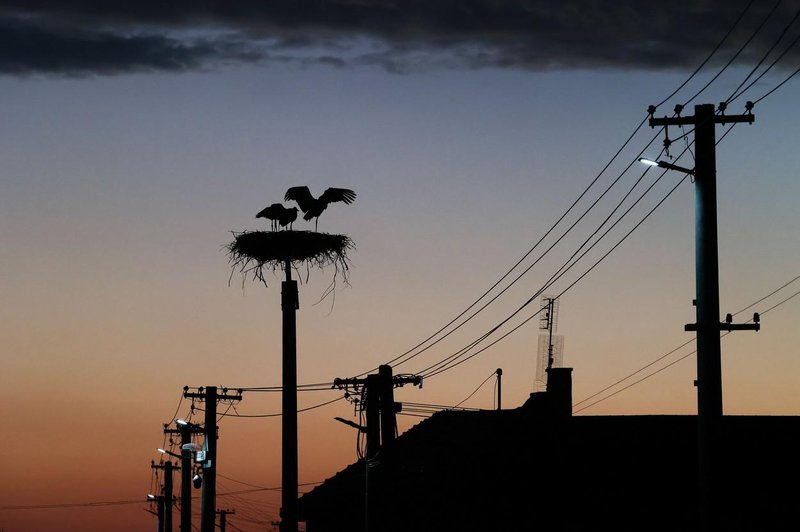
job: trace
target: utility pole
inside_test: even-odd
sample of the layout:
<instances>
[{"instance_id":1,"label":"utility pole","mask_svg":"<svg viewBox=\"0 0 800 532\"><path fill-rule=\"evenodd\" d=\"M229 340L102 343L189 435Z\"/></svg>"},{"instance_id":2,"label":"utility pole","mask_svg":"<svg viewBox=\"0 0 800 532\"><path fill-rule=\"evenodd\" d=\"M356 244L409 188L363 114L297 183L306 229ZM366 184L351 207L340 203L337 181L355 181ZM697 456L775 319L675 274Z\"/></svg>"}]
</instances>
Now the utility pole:
<instances>
[{"instance_id":1,"label":"utility pole","mask_svg":"<svg viewBox=\"0 0 800 532\"><path fill-rule=\"evenodd\" d=\"M173 532L172 521L173 491L173 465L171 461L164 462L163 464L156 464L151 460L151 469L162 469L164 472L164 482L162 488L162 495L157 497L156 500L158 502L159 532Z\"/></svg>"},{"instance_id":2,"label":"utility pole","mask_svg":"<svg viewBox=\"0 0 800 532\"><path fill-rule=\"evenodd\" d=\"M681 107L676 107L676 117L652 118L655 109L651 107L650 126L691 125L695 127L695 209L696 323L687 325L684 330L696 332L697 356L698 436L698 496L701 530L706 531L718 530L720 510L716 458L719 454L718 426L723 414L720 335L721 328L758 330L758 324L724 325L720 323L717 226L716 184L715 125L742 122L752 123L755 119L751 112L753 104L749 101L746 106L748 114L735 116L717 115L713 104L695 105L695 116L680 116ZM724 105L720 105L720 112L724 111Z\"/></svg>"},{"instance_id":3,"label":"utility pole","mask_svg":"<svg viewBox=\"0 0 800 532\"><path fill-rule=\"evenodd\" d=\"M408 384L422 387L422 377L415 375L403 375L393 376L391 365L380 365L377 374L368 375L362 378L334 378L334 388L346 390L353 389L357 393L363 390L365 396L361 408L366 411L366 425L363 429L367 436L367 446L366 457L371 458L376 454L380 447L394 440L396 433L396 414L401 411L401 405L394 401L393 389Z\"/></svg>"},{"instance_id":4,"label":"utility pole","mask_svg":"<svg viewBox=\"0 0 800 532\"><path fill-rule=\"evenodd\" d=\"M163 495L158 496L149 494L146 500L149 502L156 502L157 506L157 511L155 512L149 509L146 509L147 512L156 515L157 519L157 532L164 532L164 499ZM155 465L154 462L151 462L151 467Z\"/></svg>"},{"instance_id":5,"label":"utility pole","mask_svg":"<svg viewBox=\"0 0 800 532\"><path fill-rule=\"evenodd\" d=\"M379 450L396 439L396 415L401 409L401 405L394 401L393 388L407 384L422 385L422 377L414 375L403 375L393 376L391 365L380 365L377 374L370 374L363 378L334 378L334 387L346 390L352 389L356 392L363 391L361 408L366 412L366 427L340 418L336 419L366 434L366 452L363 460L365 469L365 502L364 527L365 532L372 532L380 529L377 510L378 494L380 489L379 466Z\"/></svg>"},{"instance_id":6,"label":"utility pole","mask_svg":"<svg viewBox=\"0 0 800 532\"><path fill-rule=\"evenodd\" d=\"M380 411L380 422L381 446L385 446L396 439L397 426L396 421L397 403L395 403L393 391L394 387L394 383L391 366L387 365L380 365L378 373L378 382L375 389L378 393L378 407Z\"/></svg>"},{"instance_id":7,"label":"utility pole","mask_svg":"<svg viewBox=\"0 0 800 532\"><path fill-rule=\"evenodd\" d=\"M205 435L205 456L202 462L203 474L201 501L201 532L215 532L216 488L217 454L217 428L216 424L217 406L217 401L238 401L242 399L241 393L229 394L227 388L223 388L223 393L219 394L216 386L208 386L204 388L199 388L197 393L184 391L184 397L203 400L205 404L205 421L204 425Z\"/></svg>"},{"instance_id":8,"label":"utility pole","mask_svg":"<svg viewBox=\"0 0 800 532\"><path fill-rule=\"evenodd\" d=\"M226 521L227 515L231 514L231 515L235 514L235 510L222 509L224 510L217 510L216 513L220 515L220 519L219 526L221 532L226 532Z\"/></svg>"},{"instance_id":9,"label":"utility pole","mask_svg":"<svg viewBox=\"0 0 800 532\"><path fill-rule=\"evenodd\" d=\"M292 279L291 261L285 260L285 280L282 284L281 304L282 308L282 498L280 514L281 519L280 532L298 532L298 454L297 415L297 370L296 347L296 312L299 308L299 300L297 282Z\"/></svg>"},{"instance_id":10,"label":"utility pole","mask_svg":"<svg viewBox=\"0 0 800 532\"><path fill-rule=\"evenodd\" d=\"M191 440L193 434L202 433L204 432L203 428L195 424L180 420L176 421L177 429L171 429L166 423L164 426L164 433L170 435L179 434L181 438L181 464L180 468L181 472L181 509L180 528L181 532L191 532L192 528L191 522L192 494L191 496L192 463L194 450L194 446ZM188 387L184 390L188 391Z\"/></svg>"}]
</instances>

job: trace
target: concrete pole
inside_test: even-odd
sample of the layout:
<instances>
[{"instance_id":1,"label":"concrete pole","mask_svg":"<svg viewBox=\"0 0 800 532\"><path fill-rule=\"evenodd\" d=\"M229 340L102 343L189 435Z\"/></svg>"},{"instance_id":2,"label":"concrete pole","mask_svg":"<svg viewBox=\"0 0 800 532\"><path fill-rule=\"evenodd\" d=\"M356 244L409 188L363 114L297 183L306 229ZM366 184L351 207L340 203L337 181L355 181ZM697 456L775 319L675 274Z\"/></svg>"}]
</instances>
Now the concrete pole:
<instances>
[{"instance_id":1,"label":"concrete pole","mask_svg":"<svg viewBox=\"0 0 800 532\"><path fill-rule=\"evenodd\" d=\"M695 176L695 207L696 215L695 238L696 283L697 364L699 489L701 530L717 530L718 508L716 478L717 467L715 461L719 451L718 426L723 413L721 366L720 327L716 189L715 133L715 109L713 104L695 105L695 143L696 147Z\"/></svg>"},{"instance_id":2,"label":"concrete pole","mask_svg":"<svg viewBox=\"0 0 800 532\"><path fill-rule=\"evenodd\" d=\"M167 461L164 465L164 505L165 509L164 514L164 528L165 532L172 532L173 528L172 523L173 491L173 465L171 461Z\"/></svg>"},{"instance_id":3,"label":"concrete pole","mask_svg":"<svg viewBox=\"0 0 800 532\"><path fill-rule=\"evenodd\" d=\"M298 508L297 504L298 486L297 399L296 323L296 311L299 307L297 283L292 279L291 264L287 259L285 263L285 280L282 284L282 316L283 320L282 337L282 468L282 499L280 532L298 532Z\"/></svg>"},{"instance_id":4,"label":"concrete pole","mask_svg":"<svg viewBox=\"0 0 800 532\"><path fill-rule=\"evenodd\" d=\"M379 397L381 446L385 446L395 440L396 430L396 419L394 395L393 393L394 385L393 375L391 366L382 364L379 368L379 374L380 388Z\"/></svg>"},{"instance_id":5,"label":"concrete pole","mask_svg":"<svg viewBox=\"0 0 800 532\"><path fill-rule=\"evenodd\" d=\"M216 412L217 394L217 386L207 386L205 390L205 437L206 445L205 456L206 460L203 466L203 477L201 503L201 532L215 532L216 490L216 475L217 465L216 461L217 447Z\"/></svg>"},{"instance_id":6,"label":"concrete pole","mask_svg":"<svg viewBox=\"0 0 800 532\"><path fill-rule=\"evenodd\" d=\"M181 532L191 532L192 529L191 524L191 490L192 468L192 449L190 448L191 440L191 430L187 427L185 428L180 428L181 440L181 517L180 528Z\"/></svg>"}]
</instances>

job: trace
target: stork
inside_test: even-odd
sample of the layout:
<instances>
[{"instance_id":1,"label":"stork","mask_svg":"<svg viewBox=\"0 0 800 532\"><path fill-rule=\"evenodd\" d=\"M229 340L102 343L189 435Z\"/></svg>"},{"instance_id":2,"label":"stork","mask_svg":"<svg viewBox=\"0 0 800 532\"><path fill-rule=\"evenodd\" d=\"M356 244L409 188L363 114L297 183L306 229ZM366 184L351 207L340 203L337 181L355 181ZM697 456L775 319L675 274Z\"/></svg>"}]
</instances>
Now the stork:
<instances>
[{"instance_id":1,"label":"stork","mask_svg":"<svg viewBox=\"0 0 800 532\"><path fill-rule=\"evenodd\" d=\"M296 202L300 208L304 213L304 219L307 220L315 219L315 231L317 230L318 218L327 207L329 203L342 201L346 204L350 204L356 199L356 194L353 190L340 188L327 188L319 198L314 198L311 194L308 186L296 186L288 189L284 199L288 201L292 200Z\"/></svg>"},{"instance_id":2,"label":"stork","mask_svg":"<svg viewBox=\"0 0 800 532\"><path fill-rule=\"evenodd\" d=\"M256 216L256 218L268 218L271 222L271 229L275 232L278 228L279 221L286 218L285 211L289 210L280 203L275 203L260 211ZM296 211L295 213L295 220L296 218Z\"/></svg>"},{"instance_id":3,"label":"stork","mask_svg":"<svg viewBox=\"0 0 800 532\"><path fill-rule=\"evenodd\" d=\"M293 222L297 219L298 213L298 207L293 207L291 208L284 208L284 209L278 220L280 227L284 227L288 226L291 231Z\"/></svg>"}]
</instances>

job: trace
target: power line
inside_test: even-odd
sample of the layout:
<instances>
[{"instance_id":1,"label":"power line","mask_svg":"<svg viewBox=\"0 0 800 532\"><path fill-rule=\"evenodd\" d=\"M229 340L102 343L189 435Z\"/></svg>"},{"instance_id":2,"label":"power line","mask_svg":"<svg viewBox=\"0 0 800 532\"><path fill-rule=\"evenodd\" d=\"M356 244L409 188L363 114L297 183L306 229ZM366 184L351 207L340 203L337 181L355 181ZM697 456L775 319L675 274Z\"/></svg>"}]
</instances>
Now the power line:
<instances>
[{"instance_id":1,"label":"power line","mask_svg":"<svg viewBox=\"0 0 800 532\"><path fill-rule=\"evenodd\" d=\"M738 92L747 81L756 71L778 45L790 28L800 17L800 8L782 31L772 45L762 56L762 57L745 78L736 88L724 103L731 102L746 92L779 62L796 44L800 36L793 41L767 68L742 91Z\"/></svg>"},{"instance_id":2,"label":"power line","mask_svg":"<svg viewBox=\"0 0 800 532\"><path fill-rule=\"evenodd\" d=\"M633 208L640 202L665 175L668 170L664 170L661 174L639 197L597 240L576 259L570 264L575 255L597 232L596 230L581 246L550 279L513 313L489 331L464 348L432 365L418 372L427 378L431 377L442 372L448 363L456 360L469 350L492 334L516 315L532 302L540 295L562 277L573 267L604 238L608 235L611 230L630 213ZM499 339L502 339L518 329L532 318L540 313L540 310L503 336ZM637 228L654 211L650 211L640 223L636 225L631 232ZM587 271L579 280L600 263L598 262ZM666 198L664 198L658 203L654 209L658 207ZM600 226L598 230L608 221L608 217ZM678 159L687 151L685 150L678 155ZM667 196L671 195L675 189L673 188ZM617 247L623 241L620 241L611 251ZM621 203L616 206L614 210L615 212ZM624 241L630 233L623 238ZM600 259L602 261L607 254ZM495 344L497 342L493 342L490 346ZM466 359L473 358L471 356Z\"/></svg>"},{"instance_id":3,"label":"power line","mask_svg":"<svg viewBox=\"0 0 800 532\"><path fill-rule=\"evenodd\" d=\"M716 75L713 76L711 80L706 83L699 91L683 104L684 107L690 103L709 87L724 71L728 69L735 60L757 35L775 11L781 2L781 0L778 0L773 7L763 19L757 28L745 42L736 52Z\"/></svg>"},{"instance_id":4,"label":"power line","mask_svg":"<svg viewBox=\"0 0 800 532\"><path fill-rule=\"evenodd\" d=\"M603 255L586 271L556 296L556 298L560 297L574 286L593 270L641 225L682 183L686 179L685 175L644 217L609 250ZM423 375L428 379L451 369L467 361L483 352L516 331L540 313L542 309L539 310L496 340L467 357L457 361L454 360L452 364L443 367L429 374ZM505 319L501 324L506 322L517 313L535 299L535 296L530 299L511 316ZM548 288L544 287L537 292L539 293ZM490 332L494 332L501 325L499 325ZM584 253L578 260L586 254Z\"/></svg>"},{"instance_id":5,"label":"power line","mask_svg":"<svg viewBox=\"0 0 800 532\"><path fill-rule=\"evenodd\" d=\"M136 499L109 501L80 502L78 503L59 503L28 505L22 505L0 506L0 511L32 510L47 509L64 509L75 508L98 507L115 506L137 504L145 504L147 501L141 498Z\"/></svg>"},{"instance_id":6,"label":"power line","mask_svg":"<svg viewBox=\"0 0 800 532\"><path fill-rule=\"evenodd\" d=\"M800 68L794 71L786 78L774 88L753 102L755 104L757 104L766 98L779 89L796 75L800 72Z\"/></svg>"},{"instance_id":7,"label":"power line","mask_svg":"<svg viewBox=\"0 0 800 532\"><path fill-rule=\"evenodd\" d=\"M464 399L455 405L454 406L455 409L468 400L478 392L483 386L487 381L496 375L497 374L493 371L477 388Z\"/></svg>"},{"instance_id":8,"label":"power line","mask_svg":"<svg viewBox=\"0 0 800 532\"><path fill-rule=\"evenodd\" d=\"M448 327L472 308L513 271L552 231L576 205L617 157L638 131L642 124L639 124L623 145L579 197L533 247L497 282L462 313L434 334L410 350L388 362L392 363L412 352ZM455 328L431 344L409 357L396 364L397 365L407 362L447 337L494 301L514 284L549 252L602 198L617 182L638 158L638 155L622 172L617 178L584 213L561 237L518 277L485 305ZM693 78L722 45L747 12L752 4L752 0L747 5L723 38L696 70L675 91L657 105L662 104L675 94ZM685 104L687 104L703 92L721 75L752 40L769 17L768 15L764 20L759 28L745 43L728 63ZM646 146L639 154L640 157L647 148ZM654 137L647 146L653 143ZM601 229L601 225L595 233ZM688 135L691 131L684 135ZM632 192L632 188L628 193Z\"/></svg>"},{"instance_id":9,"label":"power line","mask_svg":"<svg viewBox=\"0 0 800 532\"><path fill-rule=\"evenodd\" d=\"M685 81L678 86L673 92L659 102L655 107L659 107L674 96L685 86L691 81L716 53L718 51L741 21L749 10L754 2L754 0L750 0L735 21L715 47L709 54ZM705 86L694 98L696 97L706 89L708 85Z\"/></svg>"},{"instance_id":10,"label":"power line","mask_svg":"<svg viewBox=\"0 0 800 532\"><path fill-rule=\"evenodd\" d=\"M602 175L630 142L645 122L646 117L634 130L609 161L578 197L559 218L531 248L495 283L468 307L448 323L418 344L402 354L387 362L388 365L394 363L418 349L446 329L465 314L482 300L520 265L563 220L588 192ZM734 30L753 4L753 0L751 0L742 11L736 20L716 46L687 79L657 105L659 106L676 94L691 80L716 53ZM397 363L396 365L404 363L438 343L439 339L408 358ZM692 100L707 89L710 85L728 66L730 62L714 78L692 97ZM519 279L519 277L504 290L488 303L493 301ZM488 304L477 311L481 312ZM747 42L737 54L747 45ZM595 206L596 201L589 209ZM467 321L476 314L473 314Z\"/></svg>"},{"instance_id":11,"label":"power line","mask_svg":"<svg viewBox=\"0 0 800 532\"><path fill-rule=\"evenodd\" d=\"M636 375L696 340L692 339L684 343L621 379L609 386L574 404L573 407L584 403ZM696 353L696 349L689 353L634 382L592 403L574 411L575 414L608 399L653 376ZM760 299L733 314L733 316L737 315L749 309L780 291L786 287L800 279L799 275ZM800 290L764 311L760 313L762 316L774 309L784 304L798 295L800 295ZM721 333L721 337L726 337L729 331Z\"/></svg>"},{"instance_id":12,"label":"power line","mask_svg":"<svg viewBox=\"0 0 800 532\"><path fill-rule=\"evenodd\" d=\"M258 414L249 414L229 413L226 412L220 415L226 417L253 418L264 418L279 417L283 415L282 413ZM345 398L343 396L335 399L297 410L298 413L301 413L320 408L341 400ZM197 407L198 411L205 411L201 408Z\"/></svg>"}]
</instances>

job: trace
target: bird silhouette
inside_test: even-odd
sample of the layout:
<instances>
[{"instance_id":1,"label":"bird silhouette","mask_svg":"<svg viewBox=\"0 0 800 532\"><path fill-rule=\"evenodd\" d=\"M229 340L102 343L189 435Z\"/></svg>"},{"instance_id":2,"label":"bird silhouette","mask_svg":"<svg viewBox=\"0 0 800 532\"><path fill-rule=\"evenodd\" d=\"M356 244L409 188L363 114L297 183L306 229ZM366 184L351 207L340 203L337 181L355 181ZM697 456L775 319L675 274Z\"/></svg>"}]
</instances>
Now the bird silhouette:
<instances>
[{"instance_id":1,"label":"bird silhouette","mask_svg":"<svg viewBox=\"0 0 800 532\"><path fill-rule=\"evenodd\" d=\"M292 222L296 220L298 211L297 207L287 208L280 203L275 203L260 211L256 216L256 218L266 218L271 220L271 228L273 231L278 230L279 225L284 228L287 224L291 227Z\"/></svg>"},{"instance_id":2,"label":"bird silhouette","mask_svg":"<svg viewBox=\"0 0 800 532\"><path fill-rule=\"evenodd\" d=\"M330 203L342 201L346 204L350 204L356 199L356 194L353 190L340 188L327 188L319 198L314 198L311 194L308 186L296 186L288 189L284 198L287 202L291 200L296 201L301 210L303 211L305 220L315 219L315 231L317 230L318 218Z\"/></svg>"},{"instance_id":3,"label":"bird silhouette","mask_svg":"<svg viewBox=\"0 0 800 532\"><path fill-rule=\"evenodd\" d=\"M289 226L289 230L291 230L293 222L297 219L298 213L298 207L292 207L290 208L285 208L278 221L280 226L283 227Z\"/></svg>"}]
</instances>

